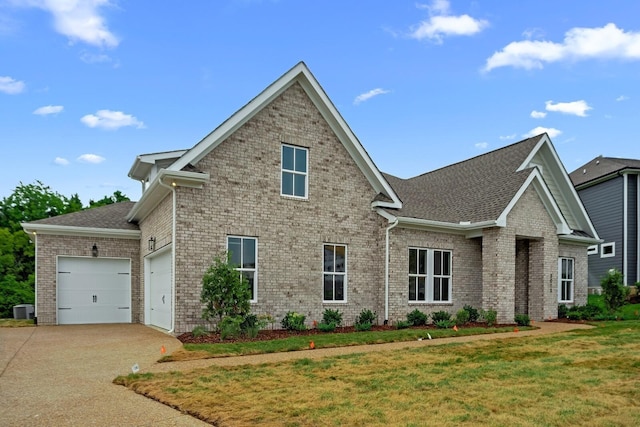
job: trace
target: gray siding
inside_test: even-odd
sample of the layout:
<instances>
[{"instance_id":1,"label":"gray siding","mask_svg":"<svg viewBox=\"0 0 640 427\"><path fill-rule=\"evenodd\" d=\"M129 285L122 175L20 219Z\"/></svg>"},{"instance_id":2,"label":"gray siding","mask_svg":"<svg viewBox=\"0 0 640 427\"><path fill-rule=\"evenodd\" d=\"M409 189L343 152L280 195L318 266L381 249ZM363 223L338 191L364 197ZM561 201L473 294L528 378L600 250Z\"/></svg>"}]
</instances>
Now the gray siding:
<instances>
[{"instance_id":1,"label":"gray siding","mask_svg":"<svg viewBox=\"0 0 640 427\"><path fill-rule=\"evenodd\" d=\"M637 268L638 246L638 175L634 174L630 174L628 177L628 237L627 258L628 262L627 273L627 284L631 285L639 280Z\"/></svg>"},{"instance_id":2,"label":"gray siding","mask_svg":"<svg viewBox=\"0 0 640 427\"><path fill-rule=\"evenodd\" d=\"M610 268L616 268L622 271L623 262L623 177L615 178L581 190L578 193L600 238L606 243L615 242L615 257L602 258L601 246L597 255L590 255L588 259L589 269L588 283L590 287L599 286L602 278Z\"/></svg>"}]
</instances>

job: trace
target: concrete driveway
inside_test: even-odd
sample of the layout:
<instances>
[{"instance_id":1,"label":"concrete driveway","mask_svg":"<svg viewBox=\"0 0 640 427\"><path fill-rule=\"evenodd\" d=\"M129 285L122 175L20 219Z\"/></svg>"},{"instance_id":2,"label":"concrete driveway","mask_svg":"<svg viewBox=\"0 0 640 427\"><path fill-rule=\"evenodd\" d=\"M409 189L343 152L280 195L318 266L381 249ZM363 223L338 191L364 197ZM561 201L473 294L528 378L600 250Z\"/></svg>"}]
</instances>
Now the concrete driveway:
<instances>
[{"instance_id":1,"label":"concrete driveway","mask_svg":"<svg viewBox=\"0 0 640 427\"><path fill-rule=\"evenodd\" d=\"M201 426L208 425L192 417L137 394L123 387L112 384L112 380L118 375L130 373L133 365L137 363L141 372L152 371L155 363L161 356L160 349L164 345L168 354L181 347L180 342L171 336L139 324L114 325L43 326L20 328L0 328L0 424L4 426L109 426L113 425L132 426Z\"/></svg>"}]
</instances>

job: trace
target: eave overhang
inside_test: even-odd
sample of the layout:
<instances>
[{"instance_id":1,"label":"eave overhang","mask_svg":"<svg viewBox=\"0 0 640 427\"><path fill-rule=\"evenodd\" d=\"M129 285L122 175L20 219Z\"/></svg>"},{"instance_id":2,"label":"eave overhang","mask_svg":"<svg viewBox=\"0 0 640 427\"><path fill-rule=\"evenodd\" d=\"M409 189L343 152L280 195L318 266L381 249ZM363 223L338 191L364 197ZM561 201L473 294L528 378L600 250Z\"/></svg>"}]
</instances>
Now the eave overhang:
<instances>
[{"instance_id":1,"label":"eave overhang","mask_svg":"<svg viewBox=\"0 0 640 427\"><path fill-rule=\"evenodd\" d=\"M139 230L132 230L86 227L68 226L45 224L21 223L22 228L29 236L33 242L33 236L38 234L47 235L75 236L78 237L98 237L107 238L130 239L140 239L141 233Z\"/></svg>"}]
</instances>

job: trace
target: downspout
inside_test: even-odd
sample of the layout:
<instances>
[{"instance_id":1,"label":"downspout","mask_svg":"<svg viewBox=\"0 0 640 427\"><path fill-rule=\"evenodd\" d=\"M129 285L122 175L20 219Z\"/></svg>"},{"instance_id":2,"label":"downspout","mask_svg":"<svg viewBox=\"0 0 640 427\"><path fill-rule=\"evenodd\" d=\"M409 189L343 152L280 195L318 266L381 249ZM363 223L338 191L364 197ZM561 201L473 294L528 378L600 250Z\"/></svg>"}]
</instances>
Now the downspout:
<instances>
[{"instance_id":1,"label":"downspout","mask_svg":"<svg viewBox=\"0 0 640 427\"><path fill-rule=\"evenodd\" d=\"M175 281L176 241L176 220L177 202L176 198L175 185L169 186L162 181L162 177L158 180L160 186L170 189L172 193L172 236L171 259L171 286L172 290L171 313L171 329L167 332L171 334L175 331L175 315L176 293Z\"/></svg>"},{"instance_id":2,"label":"downspout","mask_svg":"<svg viewBox=\"0 0 640 427\"><path fill-rule=\"evenodd\" d=\"M385 310L384 323L388 325L389 315L389 254L389 236L390 230L397 226L399 221L397 218L390 226L386 228L385 261Z\"/></svg>"}]
</instances>

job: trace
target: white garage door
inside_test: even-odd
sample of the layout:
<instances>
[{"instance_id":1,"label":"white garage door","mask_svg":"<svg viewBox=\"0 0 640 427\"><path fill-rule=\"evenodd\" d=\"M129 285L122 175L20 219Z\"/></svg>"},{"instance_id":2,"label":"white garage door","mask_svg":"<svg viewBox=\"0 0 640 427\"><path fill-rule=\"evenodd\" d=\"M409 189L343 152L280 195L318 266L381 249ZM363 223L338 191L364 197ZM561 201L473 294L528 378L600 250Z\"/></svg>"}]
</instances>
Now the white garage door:
<instances>
[{"instance_id":1,"label":"white garage door","mask_svg":"<svg viewBox=\"0 0 640 427\"><path fill-rule=\"evenodd\" d=\"M148 290L149 294L149 324L168 330L171 328L171 300L172 296L171 287L171 251L169 250L161 254L149 259L149 286Z\"/></svg>"},{"instance_id":2,"label":"white garage door","mask_svg":"<svg viewBox=\"0 0 640 427\"><path fill-rule=\"evenodd\" d=\"M58 324L124 323L131 323L131 292L130 259L87 258L77 257L58 257Z\"/></svg>"}]
</instances>

